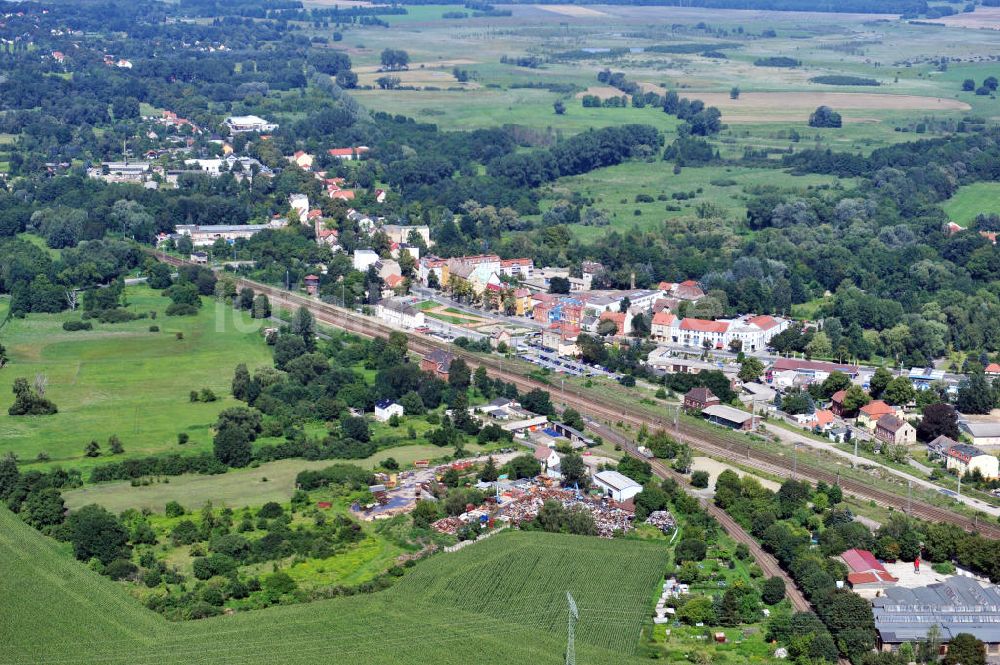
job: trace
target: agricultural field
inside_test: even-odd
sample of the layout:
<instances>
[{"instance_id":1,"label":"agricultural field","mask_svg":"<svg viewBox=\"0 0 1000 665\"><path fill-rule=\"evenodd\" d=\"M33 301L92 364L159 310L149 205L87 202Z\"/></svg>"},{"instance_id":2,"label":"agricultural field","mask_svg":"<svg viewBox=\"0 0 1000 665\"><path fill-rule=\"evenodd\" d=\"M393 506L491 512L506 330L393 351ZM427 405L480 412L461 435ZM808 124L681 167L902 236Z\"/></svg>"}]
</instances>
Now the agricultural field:
<instances>
[{"instance_id":1,"label":"agricultural field","mask_svg":"<svg viewBox=\"0 0 1000 665\"><path fill-rule=\"evenodd\" d=\"M47 377L47 395L59 408L58 415L6 418L0 428L0 449L13 452L25 463L45 452L51 460L38 468L59 464L86 468L108 460L107 450L101 457L85 458L84 445L95 439L104 449L110 436L117 435L123 443L124 453L115 459L143 456L163 452L201 452L211 450L211 426L222 409L238 404L229 395L233 367L242 361L252 368L271 364L271 353L258 332L261 322L209 298L195 317L167 317L161 314L171 301L145 286L130 286L126 291L129 312L140 313L158 312L161 316L114 324L95 323L92 331L64 332L62 323L80 318L80 313L34 314L25 319L11 319L0 331L0 342L7 346L10 362L0 373L0 393L4 411L9 404L12 383L19 375L33 380L38 373ZM220 398L214 402L189 402L189 391L209 388ZM191 441L181 448L177 445L177 433L188 432ZM159 326L160 332L150 332L151 325Z\"/></svg>"},{"instance_id":2,"label":"agricultural field","mask_svg":"<svg viewBox=\"0 0 1000 665\"><path fill-rule=\"evenodd\" d=\"M982 182L963 186L948 200L941 205L951 220L963 226L967 226L972 223L978 214L1000 214L1000 183L988 182Z\"/></svg>"},{"instance_id":3,"label":"agricultural field","mask_svg":"<svg viewBox=\"0 0 1000 665\"><path fill-rule=\"evenodd\" d=\"M386 592L274 608L199 621L170 624L129 597L124 589L75 562L58 544L41 536L6 510L0 508L0 556L4 557L6 573L0 581L0 623L6 640L0 659L4 665L27 662L163 664L286 663L305 665L347 659L360 665L380 663L563 663L566 617L565 592L571 591L581 606L576 645L579 662L642 663L632 655L639 619L651 610L652 594L666 562L663 548L640 543L537 533L505 533L454 554L440 554L414 569Z\"/></svg>"}]
</instances>

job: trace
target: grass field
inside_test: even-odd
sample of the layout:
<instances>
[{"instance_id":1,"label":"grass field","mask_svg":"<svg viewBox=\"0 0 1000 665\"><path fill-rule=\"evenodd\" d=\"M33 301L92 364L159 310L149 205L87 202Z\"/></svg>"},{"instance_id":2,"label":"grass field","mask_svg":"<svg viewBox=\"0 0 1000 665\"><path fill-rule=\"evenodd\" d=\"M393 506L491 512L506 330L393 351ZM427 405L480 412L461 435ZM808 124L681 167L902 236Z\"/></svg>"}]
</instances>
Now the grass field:
<instances>
[{"instance_id":1,"label":"grass field","mask_svg":"<svg viewBox=\"0 0 1000 665\"><path fill-rule=\"evenodd\" d=\"M404 468L412 465L416 460L441 458L450 454L452 449L423 444L388 448L362 460L342 460L336 459L312 461L291 459L265 463L256 468L236 469L220 475L198 475L188 474L160 480L149 485L133 487L129 481L102 483L64 492L63 496L69 509L73 510L91 503L97 503L116 513L129 508L146 509L160 514L168 501L174 500L190 507L198 507L208 501L219 507L257 506L270 501L284 503L290 499L294 491L295 476L301 471L320 469L339 463L352 463L370 469L388 457L393 457ZM484 448L472 442L464 447L469 454L479 453Z\"/></svg>"},{"instance_id":2,"label":"grass field","mask_svg":"<svg viewBox=\"0 0 1000 665\"><path fill-rule=\"evenodd\" d=\"M270 352L257 331L260 324L226 305L206 298L199 314L193 317L168 317L161 315L170 301L144 286L128 287L129 310L136 312L159 311L159 317L118 324L94 323L94 331L64 332L62 322L79 318L79 313L33 314L24 319L12 319L0 332L0 342L7 346L10 362L0 373L0 406L6 411L14 378L23 376L33 380L37 373L48 378L47 396L60 408L57 415L41 417L6 417L0 424L0 452L13 451L23 463L33 460L42 451L51 457L50 463L85 467L108 461L107 439L117 433L126 451L115 459L167 451L188 452L210 450L211 438L209 429L221 409L237 404L229 395L233 367L243 361L251 368L271 364ZM190 403L188 393L206 387L211 388L221 399L211 403ZM92 439L106 449L99 458L84 458L83 448ZM181 448L177 444L177 432L187 431L192 441ZM161 332L148 332L151 324L159 325ZM179 341L175 333L184 333Z\"/></svg>"},{"instance_id":3,"label":"grass field","mask_svg":"<svg viewBox=\"0 0 1000 665\"><path fill-rule=\"evenodd\" d=\"M583 175L563 178L545 190L544 208L576 191L594 202L594 207L607 212L612 226L620 229L636 227L645 231L661 228L665 220L696 217L699 205L707 202L724 212L724 218L731 220L742 220L746 215L745 189L760 185L775 185L793 190L840 183L843 187L851 187L852 180L840 181L835 177L817 175L793 176L780 170L714 166L708 167L684 167L680 174L673 174L673 163L657 160L650 162L629 162L616 166L599 169ZM607 230L603 227L575 226L574 231L578 239L589 240L601 237ZM694 193L695 197L685 200L673 200L672 195L677 193ZM635 196L644 194L653 197L653 202L636 202Z\"/></svg>"},{"instance_id":4,"label":"grass field","mask_svg":"<svg viewBox=\"0 0 1000 665\"><path fill-rule=\"evenodd\" d=\"M963 226L968 226L979 213L1000 213L1000 183L992 182L983 182L963 186L948 200L942 205L951 220Z\"/></svg>"},{"instance_id":5,"label":"grass field","mask_svg":"<svg viewBox=\"0 0 1000 665\"><path fill-rule=\"evenodd\" d=\"M34 662L184 665L281 663L293 665L347 661L359 665L445 663L563 663L566 617L565 592L572 592L580 607L576 654L580 663L643 663L633 655L642 619L651 610L653 587L661 577L666 555L661 545L537 533L505 533L457 553L439 555L418 566L389 591L172 625L132 600L122 587L106 580L70 558L59 545L32 530L5 509L0 509L0 550L5 574L0 577L0 633L5 637L0 662L6 665Z\"/></svg>"}]
</instances>

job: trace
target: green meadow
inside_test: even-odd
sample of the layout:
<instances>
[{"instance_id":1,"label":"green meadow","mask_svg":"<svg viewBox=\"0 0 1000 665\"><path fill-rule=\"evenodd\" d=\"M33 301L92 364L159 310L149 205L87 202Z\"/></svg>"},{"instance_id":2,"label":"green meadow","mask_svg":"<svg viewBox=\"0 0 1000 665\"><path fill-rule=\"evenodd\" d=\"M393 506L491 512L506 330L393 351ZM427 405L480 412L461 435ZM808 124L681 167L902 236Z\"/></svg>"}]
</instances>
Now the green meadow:
<instances>
[{"instance_id":1,"label":"green meadow","mask_svg":"<svg viewBox=\"0 0 1000 665\"><path fill-rule=\"evenodd\" d=\"M980 214L1000 214L1000 183L992 182L982 182L963 186L948 200L941 205L951 220L963 226L968 226Z\"/></svg>"},{"instance_id":2,"label":"green meadow","mask_svg":"<svg viewBox=\"0 0 1000 665\"><path fill-rule=\"evenodd\" d=\"M198 315L190 317L168 317L162 314L170 300L142 285L127 287L128 310L139 313L159 312L157 317L116 324L102 324L95 320L93 331L66 332L61 323L80 318L80 313L33 314L24 319L12 318L0 331L0 343L6 346L10 361L0 372L0 452L14 452L22 462L29 462L43 452L51 461L38 467L59 464L86 467L111 460L106 441L114 434L120 438L126 451L114 460L163 452L197 452L211 450L211 426L222 409L238 404L229 394L233 367L242 362L253 368L271 364L270 352L258 331L261 323L223 303L206 298ZM40 374L46 378L46 396L57 404L60 413L52 416L6 416L6 409L12 401L11 387L16 377L25 377L32 381ZM210 388L220 399L209 403L189 401L189 391ZM94 439L105 449L99 458L84 457L84 447ZM179 447L177 433L188 432L191 442ZM160 327L159 332L149 332L153 325Z\"/></svg>"}]
</instances>

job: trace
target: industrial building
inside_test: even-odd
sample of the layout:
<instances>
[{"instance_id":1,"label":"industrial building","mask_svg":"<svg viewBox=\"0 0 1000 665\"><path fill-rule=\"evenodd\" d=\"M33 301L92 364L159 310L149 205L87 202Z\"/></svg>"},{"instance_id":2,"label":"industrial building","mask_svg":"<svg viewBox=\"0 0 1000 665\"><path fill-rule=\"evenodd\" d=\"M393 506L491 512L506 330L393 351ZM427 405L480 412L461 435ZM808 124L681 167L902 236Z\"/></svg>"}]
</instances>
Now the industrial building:
<instances>
[{"instance_id":1,"label":"industrial building","mask_svg":"<svg viewBox=\"0 0 1000 665\"><path fill-rule=\"evenodd\" d=\"M896 586L887 589L884 594L872 600L875 623L879 638L879 647L884 651L896 651L902 643L924 640L931 626L938 625L942 642L946 643L960 633L969 633L986 644L987 659L994 662L1000 654L1000 591L994 584L984 587L975 580L964 576L954 576L941 583L915 588Z\"/></svg>"}]
</instances>

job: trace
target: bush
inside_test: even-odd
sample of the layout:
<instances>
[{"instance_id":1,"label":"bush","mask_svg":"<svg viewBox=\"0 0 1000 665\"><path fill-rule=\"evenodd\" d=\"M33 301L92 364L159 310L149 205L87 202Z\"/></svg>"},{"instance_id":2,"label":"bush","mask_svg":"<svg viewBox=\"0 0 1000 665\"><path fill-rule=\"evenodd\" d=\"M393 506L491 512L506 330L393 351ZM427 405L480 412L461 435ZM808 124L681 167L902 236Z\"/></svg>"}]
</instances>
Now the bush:
<instances>
[{"instance_id":1,"label":"bush","mask_svg":"<svg viewBox=\"0 0 1000 665\"><path fill-rule=\"evenodd\" d=\"M705 471L694 471L691 476L691 486L698 488L707 488L709 483L709 474Z\"/></svg>"},{"instance_id":2,"label":"bush","mask_svg":"<svg viewBox=\"0 0 1000 665\"><path fill-rule=\"evenodd\" d=\"M175 518L185 514L185 510L179 502L175 501L169 501L165 506L165 516L171 518Z\"/></svg>"},{"instance_id":3,"label":"bush","mask_svg":"<svg viewBox=\"0 0 1000 665\"><path fill-rule=\"evenodd\" d=\"M138 570L136 566L128 560L122 559L116 559L107 565L104 571L105 575L114 580L121 580L132 576L136 574Z\"/></svg>"},{"instance_id":4,"label":"bush","mask_svg":"<svg viewBox=\"0 0 1000 665\"><path fill-rule=\"evenodd\" d=\"M268 502L263 505L258 512L258 517L262 517L266 519L272 519L280 516L284 513L282 508L277 502Z\"/></svg>"},{"instance_id":5,"label":"bush","mask_svg":"<svg viewBox=\"0 0 1000 665\"><path fill-rule=\"evenodd\" d=\"M149 327L149 332L159 332L160 330L159 326L157 325L152 325L150 326Z\"/></svg>"},{"instance_id":6,"label":"bush","mask_svg":"<svg viewBox=\"0 0 1000 665\"><path fill-rule=\"evenodd\" d=\"M137 315L124 309L118 308L102 310L98 315L98 320L103 323L111 323L109 324L128 322L140 318L145 318L145 314L141 315Z\"/></svg>"},{"instance_id":7,"label":"bush","mask_svg":"<svg viewBox=\"0 0 1000 665\"><path fill-rule=\"evenodd\" d=\"M939 574L945 575L949 575L954 574L956 569L954 565L948 561L943 562L935 563L931 566L933 571Z\"/></svg>"},{"instance_id":8,"label":"bush","mask_svg":"<svg viewBox=\"0 0 1000 665\"><path fill-rule=\"evenodd\" d=\"M675 558L679 565L687 561L703 561L707 552L707 545L701 540L690 538L684 538L678 544L675 550Z\"/></svg>"},{"instance_id":9,"label":"bush","mask_svg":"<svg viewBox=\"0 0 1000 665\"><path fill-rule=\"evenodd\" d=\"M781 601L785 596L785 581L780 577L775 576L767 579L763 584L761 590L763 602L769 605L774 605Z\"/></svg>"},{"instance_id":10,"label":"bush","mask_svg":"<svg viewBox=\"0 0 1000 665\"><path fill-rule=\"evenodd\" d=\"M93 326L91 322L87 321L79 321L74 320L70 321L65 321L62 325L63 331L71 331L92 330Z\"/></svg>"},{"instance_id":11,"label":"bush","mask_svg":"<svg viewBox=\"0 0 1000 665\"><path fill-rule=\"evenodd\" d=\"M173 303L167 307L165 311L166 315L171 316L190 316L198 313L198 308L192 305L181 303ZM178 339L182 339L181 335Z\"/></svg>"}]
</instances>

